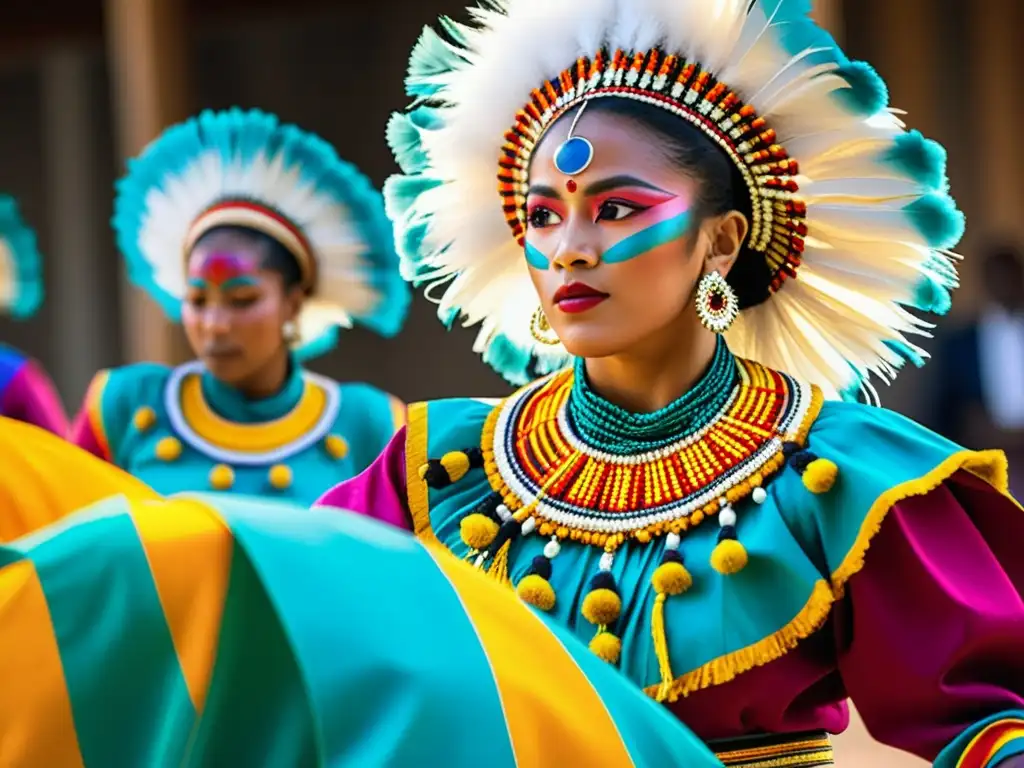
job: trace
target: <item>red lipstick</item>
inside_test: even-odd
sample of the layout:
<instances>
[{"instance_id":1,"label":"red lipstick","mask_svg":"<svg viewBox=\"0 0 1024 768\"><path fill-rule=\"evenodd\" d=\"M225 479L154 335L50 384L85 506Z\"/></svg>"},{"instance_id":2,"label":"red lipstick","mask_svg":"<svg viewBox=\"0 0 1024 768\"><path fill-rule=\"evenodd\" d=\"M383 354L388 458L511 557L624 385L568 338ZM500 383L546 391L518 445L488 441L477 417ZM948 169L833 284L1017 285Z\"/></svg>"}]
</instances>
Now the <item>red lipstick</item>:
<instances>
[{"instance_id":1,"label":"red lipstick","mask_svg":"<svg viewBox=\"0 0 1024 768\"><path fill-rule=\"evenodd\" d=\"M573 314L584 312L596 306L608 298L609 294L601 292L581 282L574 281L563 285L555 292L553 299L555 304L561 311Z\"/></svg>"}]
</instances>

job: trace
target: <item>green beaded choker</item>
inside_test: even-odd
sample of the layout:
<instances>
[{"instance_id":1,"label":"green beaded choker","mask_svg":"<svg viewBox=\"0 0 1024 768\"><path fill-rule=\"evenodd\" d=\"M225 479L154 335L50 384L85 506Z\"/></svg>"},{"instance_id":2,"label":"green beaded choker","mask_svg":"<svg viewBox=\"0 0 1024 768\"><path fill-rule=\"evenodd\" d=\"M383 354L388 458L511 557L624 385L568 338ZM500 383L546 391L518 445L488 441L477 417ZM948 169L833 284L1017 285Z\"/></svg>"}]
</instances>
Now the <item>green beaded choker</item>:
<instances>
[{"instance_id":1,"label":"green beaded choker","mask_svg":"<svg viewBox=\"0 0 1024 768\"><path fill-rule=\"evenodd\" d=\"M658 449L677 441L685 435L694 433L714 420L726 405L738 381L736 364L723 339L719 337L714 356L708 369L695 386L678 399L663 408L651 413L632 413L607 401L595 392L588 383L583 358L575 360L573 388L567 403L567 416L570 427L586 444L615 455L637 455Z\"/></svg>"}]
</instances>

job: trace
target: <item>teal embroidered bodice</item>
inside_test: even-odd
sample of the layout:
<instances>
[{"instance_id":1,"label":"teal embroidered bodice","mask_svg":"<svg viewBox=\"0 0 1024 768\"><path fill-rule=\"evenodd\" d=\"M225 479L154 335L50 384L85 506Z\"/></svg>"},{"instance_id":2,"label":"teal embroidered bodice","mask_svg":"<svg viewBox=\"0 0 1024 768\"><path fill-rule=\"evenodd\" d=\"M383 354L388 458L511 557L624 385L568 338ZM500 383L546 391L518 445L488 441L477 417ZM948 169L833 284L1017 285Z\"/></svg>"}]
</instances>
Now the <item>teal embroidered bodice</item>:
<instances>
[{"instance_id":1,"label":"teal embroidered bodice","mask_svg":"<svg viewBox=\"0 0 1024 768\"><path fill-rule=\"evenodd\" d=\"M545 576L555 600L543 616L566 626L603 656L609 649L593 638L609 633L620 641L615 660L623 673L656 697L670 700L721 682L777 657L822 626L849 578L861 568L866 547L891 504L910 494L927 492L963 467L1000 486L998 466L988 454L971 454L890 410L822 400L814 389L754 364L730 360L738 379L709 419L661 450L627 458L582 441L569 403L580 386L570 370L533 383L503 402L457 399L411 405L407 449L410 510L417 535L434 540L523 592L527 577ZM619 616L600 627L586 617L588 595L610 585L620 596ZM683 591L658 598L658 569L670 560L683 563L690 580ZM466 541L485 534L493 539L491 546ZM477 526L483 515L493 524Z\"/></svg>"},{"instance_id":2,"label":"teal embroidered bodice","mask_svg":"<svg viewBox=\"0 0 1024 768\"><path fill-rule=\"evenodd\" d=\"M151 364L139 364L100 373L86 400L90 419L100 447L108 459L164 494L193 491L255 496L308 508L325 490L359 473L373 461L404 421L404 407L396 398L361 382L341 384L294 366L281 391L265 399L252 400L212 376L196 362L175 368Z\"/></svg>"}]
</instances>

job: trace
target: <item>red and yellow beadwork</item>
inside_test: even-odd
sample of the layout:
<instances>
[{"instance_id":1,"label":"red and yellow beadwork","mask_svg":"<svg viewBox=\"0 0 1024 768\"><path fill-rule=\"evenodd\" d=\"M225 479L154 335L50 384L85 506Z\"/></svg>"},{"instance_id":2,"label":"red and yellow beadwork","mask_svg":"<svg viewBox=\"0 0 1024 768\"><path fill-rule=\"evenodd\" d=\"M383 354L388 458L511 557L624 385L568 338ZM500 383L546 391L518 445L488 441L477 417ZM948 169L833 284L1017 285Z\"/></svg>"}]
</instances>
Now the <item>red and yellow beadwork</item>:
<instances>
[{"instance_id":1,"label":"red and yellow beadwork","mask_svg":"<svg viewBox=\"0 0 1024 768\"><path fill-rule=\"evenodd\" d=\"M729 87L695 63L657 49L629 53L620 49L611 54L599 50L593 58L581 57L572 66L531 92L530 101L517 113L514 126L507 131L499 160L498 187L507 221L520 245L524 243L526 228L525 200L531 154L547 128L568 110L589 99L612 96L637 100L665 108L699 128L726 152L743 177L751 198L751 229L748 247L764 256L772 274L770 289L776 291L787 277L795 277L804 247L806 206L798 197L798 165L777 142L776 134L749 104L744 104Z\"/></svg>"},{"instance_id":2,"label":"red and yellow beadwork","mask_svg":"<svg viewBox=\"0 0 1024 768\"><path fill-rule=\"evenodd\" d=\"M574 433L566 417L566 404L573 386L573 371L564 371L520 393L492 412L485 426L482 449L490 484L517 519L533 518L538 533L613 550L629 538L642 544L668 533L681 534L716 512L749 496L784 463L783 442L804 440L806 427L820 404L820 393L781 374L754 363L739 360L740 382L722 412L704 428L655 453L634 457L604 454L598 446L588 446Z\"/></svg>"}]
</instances>

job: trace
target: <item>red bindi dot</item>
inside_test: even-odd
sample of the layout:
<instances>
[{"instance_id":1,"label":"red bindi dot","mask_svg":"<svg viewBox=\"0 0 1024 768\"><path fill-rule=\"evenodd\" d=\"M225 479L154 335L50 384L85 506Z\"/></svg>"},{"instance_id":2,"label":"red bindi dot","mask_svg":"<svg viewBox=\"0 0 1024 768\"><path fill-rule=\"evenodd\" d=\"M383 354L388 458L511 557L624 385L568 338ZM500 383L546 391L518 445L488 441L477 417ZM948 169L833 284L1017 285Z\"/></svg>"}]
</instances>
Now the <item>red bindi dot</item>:
<instances>
[{"instance_id":1,"label":"red bindi dot","mask_svg":"<svg viewBox=\"0 0 1024 768\"><path fill-rule=\"evenodd\" d=\"M577 185L575 181L570 178L566 183L567 190L571 193L575 193L577 189Z\"/></svg>"}]
</instances>

